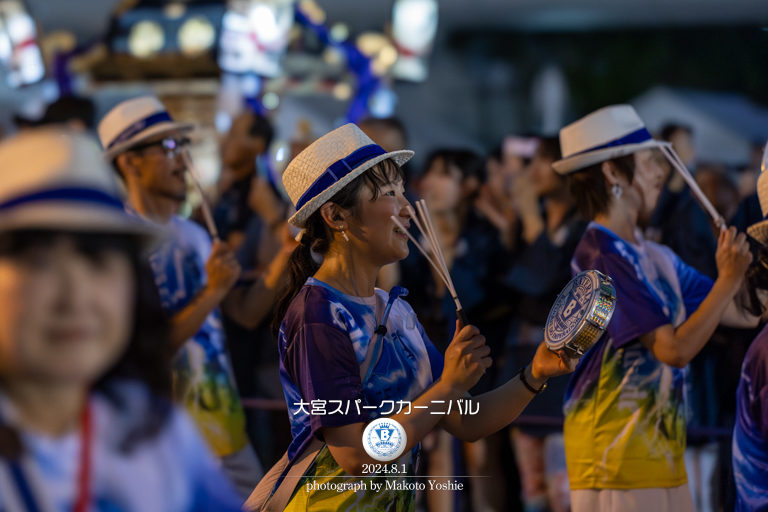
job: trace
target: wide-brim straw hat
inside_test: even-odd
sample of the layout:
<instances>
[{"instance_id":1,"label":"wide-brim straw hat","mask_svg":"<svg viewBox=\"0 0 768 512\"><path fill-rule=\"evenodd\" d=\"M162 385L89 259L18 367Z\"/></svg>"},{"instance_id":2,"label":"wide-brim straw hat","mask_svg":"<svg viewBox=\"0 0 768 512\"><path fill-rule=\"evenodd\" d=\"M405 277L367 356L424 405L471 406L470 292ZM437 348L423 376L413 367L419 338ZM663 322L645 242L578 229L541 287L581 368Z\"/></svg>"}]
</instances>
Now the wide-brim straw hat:
<instances>
[{"instance_id":1,"label":"wide-brim straw hat","mask_svg":"<svg viewBox=\"0 0 768 512\"><path fill-rule=\"evenodd\" d=\"M98 133L104 152L105 159L109 160L150 138L175 131L191 131L195 126L190 123L179 123L174 121L163 105L155 96L145 96L124 101L116 106L106 114L99 124Z\"/></svg>"},{"instance_id":2,"label":"wide-brim straw hat","mask_svg":"<svg viewBox=\"0 0 768 512\"><path fill-rule=\"evenodd\" d=\"M350 123L331 132L316 141L299 154L288 166L282 176L283 184L297 211L289 220L290 225L300 228L304 228L306 221L311 215L345 186L364 172L383 160L391 159L400 166L412 158L415 152L408 150L387 152L375 143L355 124Z\"/></svg>"},{"instance_id":3,"label":"wide-brim straw hat","mask_svg":"<svg viewBox=\"0 0 768 512\"><path fill-rule=\"evenodd\" d=\"M154 224L127 213L119 195L119 188L112 170L107 166L95 141L85 136L61 128L49 127L26 130L0 144L0 232L33 229L123 234L135 236L142 249L150 249L163 237L163 231Z\"/></svg>"},{"instance_id":4,"label":"wide-brim straw hat","mask_svg":"<svg viewBox=\"0 0 768 512\"><path fill-rule=\"evenodd\" d=\"M754 224L747 228L747 234L764 245L768 245L768 146L766 144L761 171L757 183L757 193L763 215L763 220Z\"/></svg>"},{"instance_id":5,"label":"wide-brim straw hat","mask_svg":"<svg viewBox=\"0 0 768 512\"><path fill-rule=\"evenodd\" d=\"M561 129L559 137L563 158L551 164L557 173L565 175L605 161L634 153L641 150L671 145L668 143L654 140L633 107L629 105L614 105L602 108Z\"/></svg>"}]
</instances>

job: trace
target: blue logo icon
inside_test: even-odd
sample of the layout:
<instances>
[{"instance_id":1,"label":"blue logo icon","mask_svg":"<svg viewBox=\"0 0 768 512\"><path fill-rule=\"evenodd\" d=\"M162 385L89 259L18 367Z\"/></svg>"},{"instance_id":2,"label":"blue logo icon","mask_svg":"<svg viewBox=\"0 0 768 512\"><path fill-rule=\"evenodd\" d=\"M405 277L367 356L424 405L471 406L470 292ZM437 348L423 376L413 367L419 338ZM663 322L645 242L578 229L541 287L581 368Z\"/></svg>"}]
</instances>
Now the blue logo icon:
<instances>
[{"instance_id":1,"label":"blue logo icon","mask_svg":"<svg viewBox=\"0 0 768 512\"><path fill-rule=\"evenodd\" d=\"M370 423L366 428L363 434L363 444L367 454L376 460L385 462L396 460L403 452L407 443L405 429L396 421L385 418L380 418Z\"/></svg>"}]
</instances>

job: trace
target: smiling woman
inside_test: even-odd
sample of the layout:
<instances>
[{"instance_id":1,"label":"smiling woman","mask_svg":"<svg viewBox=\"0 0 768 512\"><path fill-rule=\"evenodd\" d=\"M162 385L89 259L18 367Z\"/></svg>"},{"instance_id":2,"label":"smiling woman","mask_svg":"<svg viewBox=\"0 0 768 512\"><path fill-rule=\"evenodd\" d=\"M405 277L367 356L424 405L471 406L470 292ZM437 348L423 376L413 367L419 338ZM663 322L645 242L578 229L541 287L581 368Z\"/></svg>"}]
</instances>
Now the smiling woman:
<instances>
[{"instance_id":1,"label":"smiling woman","mask_svg":"<svg viewBox=\"0 0 768 512\"><path fill-rule=\"evenodd\" d=\"M463 440L477 440L509 424L534 395L525 386L541 388L548 377L572 371L569 359L541 349L524 376L472 401L480 406L477 415L461 417L461 409L449 407L453 400L463 399L491 364L490 349L474 325L457 331L443 358L427 336L412 309L401 297L403 288L395 287L390 295L374 286L380 268L409 256L408 238L394 219L408 230L411 207L404 194L401 166L414 154L410 151L386 152L350 123L319 139L292 161L283 175L283 183L298 209L290 224L303 229L300 245L291 256L287 286L278 305L274 326L280 351L281 379L290 411L293 440L282 462L265 476L246 506L255 511L269 498L271 510L408 510L415 508L415 487L412 482L421 441L438 422L444 429ZM362 445L366 425L384 415L402 431L398 460L386 460L399 469L386 489L372 485L363 475L378 463ZM323 492L322 484L337 481L361 484L342 492ZM385 410L388 403L410 403L413 407ZM314 404L309 413L300 404Z\"/></svg>"},{"instance_id":2,"label":"smiling woman","mask_svg":"<svg viewBox=\"0 0 768 512\"><path fill-rule=\"evenodd\" d=\"M170 403L170 349L167 322L143 252L158 240L161 231L127 213L118 197L117 183L89 139L59 130L31 130L0 144L0 313L0 452L0 510L42 510L82 512L95 509L142 511L240 510L236 494L217 467L186 415Z\"/></svg>"}]
</instances>

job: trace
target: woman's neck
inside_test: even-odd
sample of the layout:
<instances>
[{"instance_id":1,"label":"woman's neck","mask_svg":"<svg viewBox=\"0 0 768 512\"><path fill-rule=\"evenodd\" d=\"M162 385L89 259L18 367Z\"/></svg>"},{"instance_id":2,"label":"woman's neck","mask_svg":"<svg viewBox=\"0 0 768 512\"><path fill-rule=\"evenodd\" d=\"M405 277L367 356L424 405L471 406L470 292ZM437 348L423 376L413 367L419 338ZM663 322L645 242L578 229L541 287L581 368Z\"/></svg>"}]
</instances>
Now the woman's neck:
<instances>
[{"instance_id":1,"label":"woman's neck","mask_svg":"<svg viewBox=\"0 0 768 512\"><path fill-rule=\"evenodd\" d=\"M609 206L608 212L603 214L599 214L595 216L595 222L607 228L624 240L634 243L638 243L635 233L637 226L639 212L635 209L628 207L625 203L621 203L614 199Z\"/></svg>"},{"instance_id":2,"label":"woman's neck","mask_svg":"<svg viewBox=\"0 0 768 512\"><path fill-rule=\"evenodd\" d=\"M328 251L320 268L313 277L330 285L345 294L360 297L369 297L374 294L377 276L381 267L364 261L362 257L355 258L351 250L343 255L336 251Z\"/></svg>"},{"instance_id":3,"label":"woman's neck","mask_svg":"<svg viewBox=\"0 0 768 512\"><path fill-rule=\"evenodd\" d=\"M79 384L64 384L57 382L43 383L20 380L16 379L12 381L3 381L2 388L11 401L17 414L17 420L22 428L54 437L65 435L75 429L78 425L87 400L88 391L86 386Z\"/></svg>"}]
</instances>

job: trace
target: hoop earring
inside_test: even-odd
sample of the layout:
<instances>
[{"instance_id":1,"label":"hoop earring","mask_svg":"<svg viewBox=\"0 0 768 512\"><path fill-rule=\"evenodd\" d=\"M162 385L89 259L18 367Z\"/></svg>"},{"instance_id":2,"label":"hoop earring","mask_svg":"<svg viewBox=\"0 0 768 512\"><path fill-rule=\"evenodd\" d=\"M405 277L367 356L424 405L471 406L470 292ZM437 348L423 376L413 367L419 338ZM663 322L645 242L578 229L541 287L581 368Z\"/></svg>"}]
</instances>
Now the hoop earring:
<instances>
[{"instance_id":1,"label":"hoop earring","mask_svg":"<svg viewBox=\"0 0 768 512\"><path fill-rule=\"evenodd\" d=\"M616 199L618 199L622 196L623 192L623 190L619 184L617 183L618 184L614 184L611 190L613 195Z\"/></svg>"},{"instance_id":2,"label":"hoop earring","mask_svg":"<svg viewBox=\"0 0 768 512\"><path fill-rule=\"evenodd\" d=\"M344 230L343 226L339 226L339 228L341 231L341 233L344 238L348 243L349 241L349 239Z\"/></svg>"}]
</instances>

